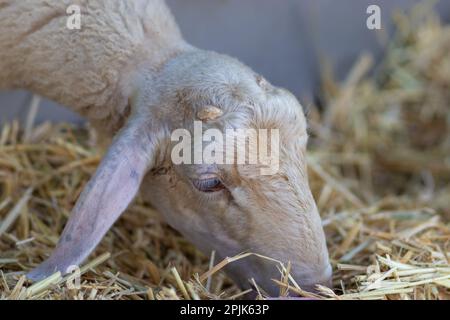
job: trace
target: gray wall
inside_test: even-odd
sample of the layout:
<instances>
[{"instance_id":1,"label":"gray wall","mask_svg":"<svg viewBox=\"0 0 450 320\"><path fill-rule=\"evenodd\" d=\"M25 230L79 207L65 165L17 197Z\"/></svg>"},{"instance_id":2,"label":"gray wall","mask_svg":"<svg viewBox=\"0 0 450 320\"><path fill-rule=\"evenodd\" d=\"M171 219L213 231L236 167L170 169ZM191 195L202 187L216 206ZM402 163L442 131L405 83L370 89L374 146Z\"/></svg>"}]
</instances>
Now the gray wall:
<instances>
[{"instance_id":1,"label":"gray wall","mask_svg":"<svg viewBox=\"0 0 450 320\"><path fill-rule=\"evenodd\" d=\"M391 27L390 16L395 9L412 7L419 0L252 0L167 0L187 40L198 47L229 54L238 58L263 75L274 84L288 88L303 101L308 101L318 86L319 76L319 64L323 56L329 58L336 67L337 75L342 77L362 51L369 51L379 58ZM23 92L0 93L0 122L13 118L23 118L31 100L31 94ZM38 120L61 120L82 121L79 117L53 103L45 101L40 109ZM381 8L383 31L371 31L366 28L366 8L371 4L378 4ZM447 22L450 17L450 0L441 0L436 9Z\"/></svg>"}]
</instances>

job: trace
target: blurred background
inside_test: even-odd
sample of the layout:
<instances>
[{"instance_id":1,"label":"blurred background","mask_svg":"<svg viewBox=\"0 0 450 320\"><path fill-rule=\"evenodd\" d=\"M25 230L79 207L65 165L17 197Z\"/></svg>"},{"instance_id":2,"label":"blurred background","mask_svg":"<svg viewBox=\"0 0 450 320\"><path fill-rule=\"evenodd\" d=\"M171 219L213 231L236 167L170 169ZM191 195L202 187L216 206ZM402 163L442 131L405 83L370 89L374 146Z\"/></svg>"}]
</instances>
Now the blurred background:
<instances>
[{"instance_id":1,"label":"blurred background","mask_svg":"<svg viewBox=\"0 0 450 320\"><path fill-rule=\"evenodd\" d=\"M338 79L343 79L362 52L371 52L378 62L381 57L393 28L391 17L395 11L408 9L421 1L415 0L342 0L338 2L331 0L286 0L282 1L266 0L167 0L186 39L195 46L228 54L238 58L276 85L290 89L306 106L312 101L320 86L320 71L324 61L329 61L333 67ZM22 91L0 92L0 124L13 119L24 119L32 98L31 94ZM37 123L47 120L55 121L66 120L79 123L83 119L50 101L43 100L37 119ZM370 30L366 27L367 7L372 4L378 4L381 9L382 30ZM443 22L450 21L450 1L440 1L436 3L436 12L440 15Z\"/></svg>"}]
</instances>

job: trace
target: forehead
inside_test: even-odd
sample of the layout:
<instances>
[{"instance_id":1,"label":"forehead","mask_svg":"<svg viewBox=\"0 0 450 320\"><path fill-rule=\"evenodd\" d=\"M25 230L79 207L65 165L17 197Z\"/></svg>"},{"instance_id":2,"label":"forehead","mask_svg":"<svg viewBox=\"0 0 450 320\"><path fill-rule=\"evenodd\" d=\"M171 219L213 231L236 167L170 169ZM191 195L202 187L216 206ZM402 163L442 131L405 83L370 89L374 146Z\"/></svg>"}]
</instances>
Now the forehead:
<instances>
[{"instance_id":1,"label":"forehead","mask_svg":"<svg viewBox=\"0 0 450 320\"><path fill-rule=\"evenodd\" d=\"M164 96L167 104L176 106L178 110L177 114L178 124L188 129L199 111L207 105L213 105L223 110L223 116L214 123L206 124L220 127L265 128L272 128L279 127L282 131L287 125L290 132L305 131L306 125L302 109L296 98L287 91L273 86L262 77L236 59L212 52L194 52L183 57L170 64L163 76L165 83L162 90L166 92Z\"/></svg>"},{"instance_id":2,"label":"forehead","mask_svg":"<svg viewBox=\"0 0 450 320\"><path fill-rule=\"evenodd\" d=\"M177 103L181 109L183 125L186 129L193 129L192 122L201 120L200 114L207 108L213 106L221 110L221 116L211 121L204 121L203 125L204 129L213 128L223 130L227 128L244 129L279 129L282 135L298 136L306 133L306 122L303 110L297 99L289 92L283 89L272 86L260 76L256 75L251 77L239 77L240 81L226 81L210 83L202 90L192 90L192 88L183 88L177 92Z\"/></svg>"},{"instance_id":3,"label":"forehead","mask_svg":"<svg viewBox=\"0 0 450 320\"><path fill-rule=\"evenodd\" d=\"M264 100L257 104L244 104L231 111L219 105L217 108L225 109L222 115L212 121L196 122L197 130L200 122L203 136L200 142L205 150L217 141L219 135L219 144L223 144L224 155L220 155L220 159L226 159L230 140L236 143L236 148L233 144L232 163L223 161L216 168L233 180L244 178L255 178L262 175L282 175L285 170L303 161L303 154L306 144L307 138L305 118L298 102L291 96L283 91L275 91L266 96ZM244 143L244 151L239 155L238 147L239 143ZM202 164L195 167L200 171L208 166ZM195 118L189 117L189 128ZM191 129L192 134L195 138L195 129ZM276 170L272 172L270 165L274 166ZM253 160L249 159L253 151ZM215 138L204 139L211 136ZM270 173L262 173L263 170ZM256 164L254 159L258 159ZM260 161L262 156L264 160Z\"/></svg>"},{"instance_id":4,"label":"forehead","mask_svg":"<svg viewBox=\"0 0 450 320\"><path fill-rule=\"evenodd\" d=\"M268 150L271 148L270 144L273 139L278 139L279 151L279 158L285 158L293 153L299 152L306 144L307 138L305 117L302 108L295 97L286 91L266 84L262 87L254 81L250 86L239 85L231 88L227 86L223 87L211 96L205 95L188 95L182 96L180 102L183 110L182 123L180 127L189 131L194 138L200 130L204 137L209 134L215 137L200 142L205 146L215 142L217 133L221 136L221 141L225 141L230 134L237 135L246 141L257 140L258 147L266 142ZM218 116L202 122L203 117L198 116L212 108L217 110ZM252 86L258 86L258 88L248 88Z\"/></svg>"},{"instance_id":5,"label":"forehead","mask_svg":"<svg viewBox=\"0 0 450 320\"><path fill-rule=\"evenodd\" d=\"M307 139L305 118L302 107L294 96L287 91L273 86L251 70L232 59L225 58L216 60L212 59L207 59L196 67L197 72L188 74L185 79L177 79L176 91L171 92L172 102L167 102L176 104L179 111L173 129L182 128L190 132L191 136L195 136L195 122L201 120L199 116L204 110L212 106L220 110L218 117L207 121L202 121L202 133L210 129L214 129L226 136L226 129L256 130L278 130L280 150L279 151L280 165L288 159L292 154L299 153L306 144ZM240 174L251 176L254 171L259 169L258 166L252 165L243 166L235 167ZM233 167L229 165L223 165L220 170L231 172ZM205 165L200 165L196 168L202 169ZM188 69L192 71L192 66Z\"/></svg>"}]
</instances>

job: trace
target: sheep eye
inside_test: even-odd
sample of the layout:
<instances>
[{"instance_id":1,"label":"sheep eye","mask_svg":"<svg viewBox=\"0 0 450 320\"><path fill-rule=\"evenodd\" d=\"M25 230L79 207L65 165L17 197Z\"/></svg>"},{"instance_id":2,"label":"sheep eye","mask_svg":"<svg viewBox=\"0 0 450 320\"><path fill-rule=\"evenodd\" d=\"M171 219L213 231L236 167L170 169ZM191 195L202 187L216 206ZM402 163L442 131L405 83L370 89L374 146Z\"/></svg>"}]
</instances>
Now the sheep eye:
<instances>
[{"instance_id":1,"label":"sheep eye","mask_svg":"<svg viewBox=\"0 0 450 320\"><path fill-rule=\"evenodd\" d=\"M207 178L209 179L204 179L194 180L193 183L194 187L203 192L215 192L224 189L224 186L218 178Z\"/></svg>"}]
</instances>

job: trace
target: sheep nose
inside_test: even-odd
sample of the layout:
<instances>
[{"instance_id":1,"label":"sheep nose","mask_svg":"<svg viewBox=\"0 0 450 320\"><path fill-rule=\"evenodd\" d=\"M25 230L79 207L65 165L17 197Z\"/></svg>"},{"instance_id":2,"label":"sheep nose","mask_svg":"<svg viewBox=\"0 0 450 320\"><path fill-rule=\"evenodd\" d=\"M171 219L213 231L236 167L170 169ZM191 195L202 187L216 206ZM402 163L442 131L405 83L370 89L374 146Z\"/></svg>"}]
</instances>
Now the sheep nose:
<instances>
[{"instance_id":1,"label":"sheep nose","mask_svg":"<svg viewBox=\"0 0 450 320\"><path fill-rule=\"evenodd\" d=\"M299 283L301 288L304 290L311 292L317 292L317 290L316 285L320 285L328 287L328 288L332 288L332 268L330 264L327 265L327 266L316 273L312 274L313 275L308 276L307 280Z\"/></svg>"}]
</instances>

